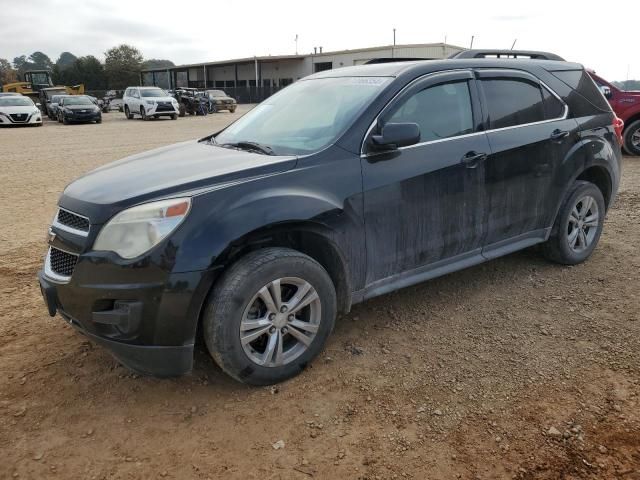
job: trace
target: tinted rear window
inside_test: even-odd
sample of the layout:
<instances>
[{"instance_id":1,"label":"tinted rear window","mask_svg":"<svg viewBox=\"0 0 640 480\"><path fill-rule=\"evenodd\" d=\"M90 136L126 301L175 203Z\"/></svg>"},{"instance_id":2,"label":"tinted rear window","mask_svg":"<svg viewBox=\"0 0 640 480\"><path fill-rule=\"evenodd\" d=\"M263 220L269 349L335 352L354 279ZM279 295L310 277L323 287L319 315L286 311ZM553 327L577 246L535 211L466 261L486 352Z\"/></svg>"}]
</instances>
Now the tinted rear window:
<instances>
[{"instance_id":1,"label":"tinted rear window","mask_svg":"<svg viewBox=\"0 0 640 480\"><path fill-rule=\"evenodd\" d=\"M499 79L484 79L480 82L483 88L489 115L490 128L502 128L531 123L545 120L545 113L542 95L539 86L523 79L507 78Z\"/></svg>"},{"instance_id":2,"label":"tinted rear window","mask_svg":"<svg viewBox=\"0 0 640 480\"><path fill-rule=\"evenodd\" d=\"M590 75L585 70L567 70L565 71L555 71L551 72L554 76L558 78L570 87L575 90L593 106L599 110L610 111L610 107L606 99L599 90ZM591 113L601 113L599 112L588 112Z\"/></svg>"},{"instance_id":3,"label":"tinted rear window","mask_svg":"<svg viewBox=\"0 0 640 480\"><path fill-rule=\"evenodd\" d=\"M546 88L542 87L543 98L544 102L545 115L546 119L554 119L559 118L563 116L565 111L565 104L563 103L554 95Z\"/></svg>"}]
</instances>

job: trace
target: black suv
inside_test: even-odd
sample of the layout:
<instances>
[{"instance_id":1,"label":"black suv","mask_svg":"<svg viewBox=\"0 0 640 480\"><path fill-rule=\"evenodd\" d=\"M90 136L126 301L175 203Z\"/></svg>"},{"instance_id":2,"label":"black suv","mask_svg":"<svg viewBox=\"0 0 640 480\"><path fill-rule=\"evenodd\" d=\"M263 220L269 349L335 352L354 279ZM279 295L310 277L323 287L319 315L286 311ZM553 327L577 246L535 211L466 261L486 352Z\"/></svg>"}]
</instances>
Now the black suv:
<instances>
[{"instance_id":1,"label":"black suv","mask_svg":"<svg viewBox=\"0 0 640 480\"><path fill-rule=\"evenodd\" d=\"M272 384L299 373L319 353L334 326L337 314L364 300L537 244L551 261L575 265L591 256L619 184L621 157L619 127L609 105L582 66L573 63L543 60L460 59L366 65L322 72L300 80L267 100L225 129L206 138L161 148L104 166L76 180L64 189L49 237L49 248L39 280L51 316L56 312L135 371L163 376L181 374L191 370L195 340L201 335L217 364L235 379L252 384Z\"/></svg>"}]
</instances>

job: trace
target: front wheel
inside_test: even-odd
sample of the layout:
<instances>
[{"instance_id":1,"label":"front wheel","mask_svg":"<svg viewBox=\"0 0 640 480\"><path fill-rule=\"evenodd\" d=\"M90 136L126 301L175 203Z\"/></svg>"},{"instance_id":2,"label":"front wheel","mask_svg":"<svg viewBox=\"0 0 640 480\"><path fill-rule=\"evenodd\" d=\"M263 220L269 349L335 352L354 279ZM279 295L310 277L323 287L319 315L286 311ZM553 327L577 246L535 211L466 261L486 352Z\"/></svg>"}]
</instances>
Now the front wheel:
<instances>
[{"instance_id":1,"label":"front wheel","mask_svg":"<svg viewBox=\"0 0 640 480\"><path fill-rule=\"evenodd\" d=\"M640 119L628 125L624 132L623 142L626 151L633 155L640 155Z\"/></svg>"},{"instance_id":2,"label":"front wheel","mask_svg":"<svg viewBox=\"0 0 640 480\"><path fill-rule=\"evenodd\" d=\"M566 197L557 215L550 237L542 246L542 252L548 259L561 264L573 265L583 262L591 255L599 240L603 227L606 208L602 193L596 185L585 181L576 181L572 187Z\"/></svg>"},{"instance_id":3,"label":"front wheel","mask_svg":"<svg viewBox=\"0 0 640 480\"><path fill-rule=\"evenodd\" d=\"M334 326L337 305L334 285L324 268L313 259L297 251L285 248L265 248L247 254L229 268L214 288L206 307L203 322L205 340L212 357L225 372L237 380L252 385L267 385L280 382L299 374L321 350Z\"/></svg>"},{"instance_id":4,"label":"front wheel","mask_svg":"<svg viewBox=\"0 0 640 480\"><path fill-rule=\"evenodd\" d=\"M129 120L134 118L133 114L130 111L129 107L126 105L125 104L124 111L125 115L128 120L129 118Z\"/></svg>"},{"instance_id":5,"label":"front wheel","mask_svg":"<svg viewBox=\"0 0 640 480\"><path fill-rule=\"evenodd\" d=\"M175 114L173 114L170 116L171 120L175 120L177 119L177 115Z\"/></svg>"},{"instance_id":6,"label":"front wheel","mask_svg":"<svg viewBox=\"0 0 640 480\"><path fill-rule=\"evenodd\" d=\"M146 112L145 108L141 106L140 109L140 114L142 118L143 121L146 121L150 119L150 118L146 113Z\"/></svg>"}]
</instances>

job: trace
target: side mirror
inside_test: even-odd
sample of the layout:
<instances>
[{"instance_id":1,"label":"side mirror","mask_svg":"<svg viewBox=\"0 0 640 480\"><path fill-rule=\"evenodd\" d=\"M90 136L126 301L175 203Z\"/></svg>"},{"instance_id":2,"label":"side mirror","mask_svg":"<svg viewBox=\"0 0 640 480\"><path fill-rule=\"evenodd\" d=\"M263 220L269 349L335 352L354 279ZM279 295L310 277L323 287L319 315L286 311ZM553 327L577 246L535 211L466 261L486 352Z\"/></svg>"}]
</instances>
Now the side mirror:
<instances>
[{"instance_id":1,"label":"side mirror","mask_svg":"<svg viewBox=\"0 0 640 480\"><path fill-rule=\"evenodd\" d=\"M36 103L36 107L39 108L41 108L41 103Z\"/></svg>"},{"instance_id":2,"label":"side mirror","mask_svg":"<svg viewBox=\"0 0 640 480\"><path fill-rule=\"evenodd\" d=\"M599 88L602 93L605 97L605 98L609 99L613 96L612 95L610 87L606 86L599 86Z\"/></svg>"},{"instance_id":3,"label":"side mirror","mask_svg":"<svg viewBox=\"0 0 640 480\"><path fill-rule=\"evenodd\" d=\"M391 150L406 146L414 145L420 141L420 129L416 123L388 123L383 126L379 135L373 135L371 138L374 146L381 149Z\"/></svg>"}]
</instances>

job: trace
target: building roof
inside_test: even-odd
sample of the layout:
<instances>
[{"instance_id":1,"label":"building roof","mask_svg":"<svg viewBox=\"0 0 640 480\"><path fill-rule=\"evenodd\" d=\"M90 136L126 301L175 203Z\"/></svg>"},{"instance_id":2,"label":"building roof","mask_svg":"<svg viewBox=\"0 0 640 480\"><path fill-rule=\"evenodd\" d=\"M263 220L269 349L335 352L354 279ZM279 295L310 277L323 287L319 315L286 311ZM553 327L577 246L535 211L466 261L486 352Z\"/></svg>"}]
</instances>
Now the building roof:
<instances>
[{"instance_id":1,"label":"building roof","mask_svg":"<svg viewBox=\"0 0 640 480\"><path fill-rule=\"evenodd\" d=\"M317 53L290 55L274 55L250 57L217 61L195 63L178 65L173 67L146 69L142 70L143 73L150 72L161 72L183 70L190 68L232 64L249 63L256 61L264 62L268 61L291 60L301 60L308 57L317 57L367 52L381 50L412 48L447 47L455 49L464 50L463 48L453 45L440 42L439 43L417 44L404 44L390 45L334 51L326 51L321 53Z\"/></svg>"}]
</instances>

